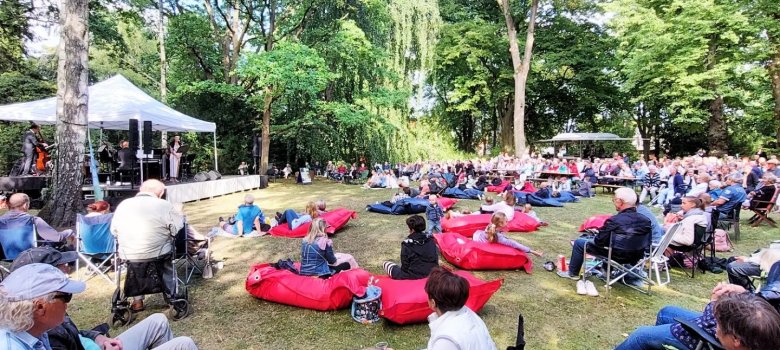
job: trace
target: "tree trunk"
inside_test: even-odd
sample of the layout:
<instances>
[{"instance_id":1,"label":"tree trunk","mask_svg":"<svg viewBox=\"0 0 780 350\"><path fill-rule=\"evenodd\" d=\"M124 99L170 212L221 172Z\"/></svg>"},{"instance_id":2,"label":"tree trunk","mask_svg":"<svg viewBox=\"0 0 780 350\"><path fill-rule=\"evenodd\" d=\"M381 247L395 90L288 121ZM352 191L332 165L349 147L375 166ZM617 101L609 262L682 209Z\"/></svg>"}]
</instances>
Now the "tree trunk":
<instances>
[{"instance_id":1,"label":"tree trunk","mask_svg":"<svg viewBox=\"0 0 780 350\"><path fill-rule=\"evenodd\" d=\"M777 130L776 131L776 135L777 147L780 148L780 43L777 43L773 58L768 68L772 86L772 93L774 100L774 113Z\"/></svg>"},{"instance_id":2,"label":"tree trunk","mask_svg":"<svg viewBox=\"0 0 780 350\"><path fill-rule=\"evenodd\" d=\"M260 170L263 175L267 173L269 159L270 137L270 127L271 107L273 100L273 87L269 86L264 90L264 105L262 119L262 141L260 165Z\"/></svg>"},{"instance_id":3,"label":"tree trunk","mask_svg":"<svg viewBox=\"0 0 780 350\"><path fill-rule=\"evenodd\" d=\"M62 3L60 15L62 17L60 41L58 50L57 105L56 141L58 145L57 158L53 179L52 197L40 214L51 225L57 227L72 226L75 222L76 214L82 210L81 189L83 177L84 144L86 140L88 97L88 0L67 0Z\"/></svg>"},{"instance_id":4,"label":"tree trunk","mask_svg":"<svg viewBox=\"0 0 780 350\"><path fill-rule=\"evenodd\" d=\"M500 132L501 147L503 152L513 153L514 149L513 144L513 103L511 98L507 97L507 99L504 104L500 118L500 126L501 134Z\"/></svg>"},{"instance_id":5,"label":"tree trunk","mask_svg":"<svg viewBox=\"0 0 780 350\"><path fill-rule=\"evenodd\" d=\"M527 31L524 55L521 62L519 54L515 25L512 17L508 0L500 0L499 4L504 15L508 31L508 35L510 47L510 54L512 59L514 83L515 87L514 96L514 111L513 115L514 133L514 141L515 155L520 156L524 155L526 151L526 140L524 127L526 96L526 86L530 65L534 39L535 22L537 14L539 0L532 0L530 11L531 10Z\"/></svg>"},{"instance_id":6,"label":"tree trunk","mask_svg":"<svg viewBox=\"0 0 780 350\"><path fill-rule=\"evenodd\" d=\"M709 143L710 153L716 156L720 156L728 152L728 132L725 118L723 115L723 97L718 95L715 99L711 101L709 106L710 116L708 130L709 128Z\"/></svg>"}]
</instances>

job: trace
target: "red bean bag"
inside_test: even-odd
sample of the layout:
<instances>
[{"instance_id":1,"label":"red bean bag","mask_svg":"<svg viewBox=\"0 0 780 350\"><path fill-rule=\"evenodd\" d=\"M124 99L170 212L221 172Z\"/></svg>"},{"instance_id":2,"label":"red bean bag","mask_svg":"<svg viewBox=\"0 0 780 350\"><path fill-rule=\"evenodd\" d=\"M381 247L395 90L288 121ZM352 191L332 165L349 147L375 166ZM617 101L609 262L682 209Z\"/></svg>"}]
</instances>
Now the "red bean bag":
<instances>
[{"instance_id":1,"label":"red bean bag","mask_svg":"<svg viewBox=\"0 0 780 350\"><path fill-rule=\"evenodd\" d=\"M342 272L335 275L328 279L323 279L310 276L301 276L287 270L278 270L267 263L263 263L252 266L245 282L245 288L251 294L260 299L303 308L324 311L341 309L350 305L353 295L364 295L367 287L370 273L362 269L355 269Z\"/></svg>"},{"instance_id":2,"label":"red bean bag","mask_svg":"<svg viewBox=\"0 0 780 350\"><path fill-rule=\"evenodd\" d=\"M512 191L514 192L533 193L535 193L537 190L530 181L526 181L522 189L518 191Z\"/></svg>"},{"instance_id":3,"label":"red bean bag","mask_svg":"<svg viewBox=\"0 0 780 350\"><path fill-rule=\"evenodd\" d=\"M446 260L454 265L467 270L493 270L516 269L522 268L528 273L532 272L533 262L528 257L526 253L511 247L495 243L490 243L476 242L462 235L455 233L444 233L442 234L435 234L434 237L442 255Z\"/></svg>"},{"instance_id":4,"label":"red bean bag","mask_svg":"<svg viewBox=\"0 0 780 350\"><path fill-rule=\"evenodd\" d=\"M380 276L375 284L382 289L382 308L380 316L394 323L401 324L419 323L427 321L427 316L433 312L428 305L427 295L424 289L427 278L416 280L393 280L386 276ZM469 296L465 305L477 313L501 286L503 282L503 278L490 281L483 281L465 271L452 271L468 280L469 284Z\"/></svg>"},{"instance_id":5,"label":"red bean bag","mask_svg":"<svg viewBox=\"0 0 780 350\"><path fill-rule=\"evenodd\" d=\"M467 215L441 220L442 228L444 232L454 232L469 237L477 230L481 230L490 224L492 214L475 214L473 215ZM535 219L521 212L516 211L512 220L507 223L506 232L531 232L536 230L540 225Z\"/></svg>"},{"instance_id":6,"label":"red bean bag","mask_svg":"<svg viewBox=\"0 0 780 350\"><path fill-rule=\"evenodd\" d=\"M503 192L505 188L509 185L510 185L510 181L504 180L503 180L499 186L488 186L484 189L488 192L493 192L498 193Z\"/></svg>"},{"instance_id":7,"label":"red bean bag","mask_svg":"<svg viewBox=\"0 0 780 350\"><path fill-rule=\"evenodd\" d=\"M579 229L579 232L583 232L588 229L598 229L602 228L606 220L612 217L612 215L608 215L595 215L585 220Z\"/></svg>"},{"instance_id":8,"label":"red bean bag","mask_svg":"<svg viewBox=\"0 0 780 350\"><path fill-rule=\"evenodd\" d=\"M451 198L444 197L437 197L437 202L444 212L448 210L452 207L460 200Z\"/></svg>"},{"instance_id":9,"label":"red bean bag","mask_svg":"<svg viewBox=\"0 0 780 350\"><path fill-rule=\"evenodd\" d=\"M347 224L350 219L356 219L358 214L354 211L343 208L337 208L320 215L329 225L326 229L327 234L333 234ZM269 230L269 234L282 237L299 238L304 237L307 233L311 224L310 223L305 223L292 230L290 229L288 224L284 224L278 225Z\"/></svg>"}]
</instances>

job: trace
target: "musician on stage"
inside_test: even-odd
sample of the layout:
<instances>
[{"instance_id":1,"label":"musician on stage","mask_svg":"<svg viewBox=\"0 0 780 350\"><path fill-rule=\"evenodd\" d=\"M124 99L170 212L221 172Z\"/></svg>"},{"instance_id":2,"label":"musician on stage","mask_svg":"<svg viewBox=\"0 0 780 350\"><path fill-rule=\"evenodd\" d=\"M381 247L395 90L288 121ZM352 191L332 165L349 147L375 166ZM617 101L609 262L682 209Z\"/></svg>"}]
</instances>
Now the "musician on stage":
<instances>
[{"instance_id":1,"label":"musician on stage","mask_svg":"<svg viewBox=\"0 0 780 350\"><path fill-rule=\"evenodd\" d=\"M120 142L120 150L117 152L117 156L119 164L117 170L131 170L136 161L136 156L134 151L129 148L129 142L124 140Z\"/></svg>"},{"instance_id":2,"label":"musician on stage","mask_svg":"<svg viewBox=\"0 0 780 350\"><path fill-rule=\"evenodd\" d=\"M175 135L173 139L169 145L169 148L170 180L175 183L178 182L180 161L183 154L178 151L184 145L181 141L179 135Z\"/></svg>"},{"instance_id":3,"label":"musician on stage","mask_svg":"<svg viewBox=\"0 0 780 350\"><path fill-rule=\"evenodd\" d=\"M25 132L23 136L23 145L22 150L24 153L24 158L21 176L26 176L30 175L31 169L36 176L38 173L35 163L36 159L36 148L40 146L46 147L47 145L39 140L40 127L36 123L31 123L30 129Z\"/></svg>"}]
</instances>

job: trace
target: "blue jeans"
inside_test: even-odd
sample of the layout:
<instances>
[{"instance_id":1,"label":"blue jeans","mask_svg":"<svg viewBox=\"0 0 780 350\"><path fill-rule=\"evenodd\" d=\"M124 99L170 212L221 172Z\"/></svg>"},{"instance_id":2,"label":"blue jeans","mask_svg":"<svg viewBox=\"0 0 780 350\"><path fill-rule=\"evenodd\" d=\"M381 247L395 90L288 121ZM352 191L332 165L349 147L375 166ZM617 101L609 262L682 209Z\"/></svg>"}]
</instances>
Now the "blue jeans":
<instances>
[{"instance_id":1,"label":"blue jeans","mask_svg":"<svg viewBox=\"0 0 780 350\"><path fill-rule=\"evenodd\" d=\"M671 326L676 323L675 318L692 319L701 316L701 313L696 312L673 306L666 306L658 312L655 326L643 326L638 328L622 343L615 348L615 350L664 350L665 345L672 346L681 350L690 349L671 334Z\"/></svg>"},{"instance_id":2,"label":"blue jeans","mask_svg":"<svg viewBox=\"0 0 780 350\"><path fill-rule=\"evenodd\" d=\"M672 188L664 188L658 192L656 204L664 205L668 203L674 196L674 192Z\"/></svg>"},{"instance_id":3,"label":"blue jeans","mask_svg":"<svg viewBox=\"0 0 780 350\"><path fill-rule=\"evenodd\" d=\"M429 221L428 224L428 232L432 234L433 233L441 233L443 232L441 224L441 221Z\"/></svg>"},{"instance_id":4,"label":"blue jeans","mask_svg":"<svg viewBox=\"0 0 780 350\"><path fill-rule=\"evenodd\" d=\"M584 261L584 248L587 243L593 243L592 239L583 238L579 238L574 241L571 257L569 264L569 276L575 276L579 275L581 269Z\"/></svg>"}]
</instances>

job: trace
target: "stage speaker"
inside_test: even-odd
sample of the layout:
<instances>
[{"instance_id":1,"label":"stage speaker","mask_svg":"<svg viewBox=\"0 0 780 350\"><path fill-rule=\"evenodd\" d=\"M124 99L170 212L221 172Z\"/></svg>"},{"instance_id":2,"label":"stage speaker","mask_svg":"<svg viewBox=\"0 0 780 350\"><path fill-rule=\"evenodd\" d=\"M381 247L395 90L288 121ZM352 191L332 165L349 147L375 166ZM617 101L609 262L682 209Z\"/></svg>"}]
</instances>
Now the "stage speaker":
<instances>
[{"instance_id":1,"label":"stage speaker","mask_svg":"<svg viewBox=\"0 0 780 350\"><path fill-rule=\"evenodd\" d=\"M143 136L142 141L144 154L150 154L152 151L152 136L153 138L152 121L143 121Z\"/></svg>"},{"instance_id":2,"label":"stage speaker","mask_svg":"<svg viewBox=\"0 0 780 350\"><path fill-rule=\"evenodd\" d=\"M196 182L201 182L208 181L210 178L208 174L209 173L202 172L195 174L194 177L193 177Z\"/></svg>"},{"instance_id":3,"label":"stage speaker","mask_svg":"<svg viewBox=\"0 0 780 350\"><path fill-rule=\"evenodd\" d=\"M221 174L214 170L212 170L208 172L208 177L209 175L210 180L217 180L221 178L222 177Z\"/></svg>"},{"instance_id":4,"label":"stage speaker","mask_svg":"<svg viewBox=\"0 0 780 350\"><path fill-rule=\"evenodd\" d=\"M134 151L134 154L139 148L139 127L137 119L129 119L128 138L129 145L130 149Z\"/></svg>"}]
</instances>

